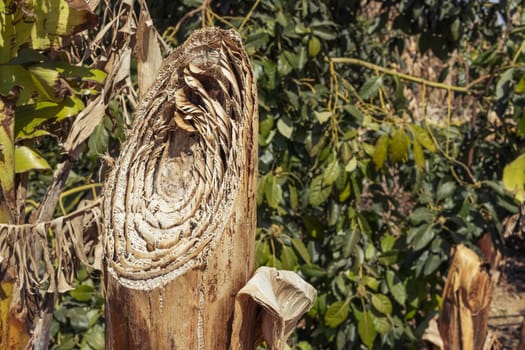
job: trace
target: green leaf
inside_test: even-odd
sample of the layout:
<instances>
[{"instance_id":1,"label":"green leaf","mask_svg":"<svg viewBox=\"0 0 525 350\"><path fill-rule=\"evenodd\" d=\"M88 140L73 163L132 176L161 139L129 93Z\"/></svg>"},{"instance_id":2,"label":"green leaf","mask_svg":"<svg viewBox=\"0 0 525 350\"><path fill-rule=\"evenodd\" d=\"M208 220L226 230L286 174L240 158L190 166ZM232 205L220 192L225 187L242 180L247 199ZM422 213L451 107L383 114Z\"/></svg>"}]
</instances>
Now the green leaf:
<instances>
[{"instance_id":1,"label":"green leaf","mask_svg":"<svg viewBox=\"0 0 525 350\"><path fill-rule=\"evenodd\" d=\"M407 297L407 293L405 285L399 281L394 272L389 269L386 274L386 279L389 291L397 302L402 306L405 306L406 301Z\"/></svg>"},{"instance_id":2,"label":"green leaf","mask_svg":"<svg viewBox=\"0 0 525 350\"><path fill-rule=\"evenodd\" d=\"M79 307L73 307L75 308L68 309L66 313L68 318L69 318L71 326L76 332L82 332L88 329L89 325L89 319L87 314L83 308Z\"/></svg>"},{"instance_id":3,"label":"green leaf","mask_svg":"<svg viewBox=\"0 0 525 350\"><path fill-rule=\"evenodd\" d=\"M349 312L350 308L347 302L340 301L336 301L329 306L324 316L325 323L328 327L335 328L341 324L347 319Z\"/></svg>"},{"instance_id":4,"label":"green leaf","mask_svg":"<svg viewBox=\"0 0 525 350\"><path fill-rule=\"evenodd\" d=\"M72 297L76 300L82 302L90 301L94 293L94 288L90 286L86 285L80 285L74 289L69 292Z\"/></svg>"},{"instance_id":5,"label":"green leaf","mask_svg":"<svg viewBox=\"0 0 525 350\"><path fill-rule=\"evenodd\" d=\"M34 150L26 146L16 146L15 151L15 169L16 173L23 173L32 170L47 170L51 168L47 161L39 154Z\"/></svg>"},{"instance_id":6,"label":"green leaf","mask_svg":"<svg viewBox=\"0 0 525 350\"><path fill-rule=\"evenodd\" d=\"M373 294L371 300L372 304L376 309L378 311L383 314L387 315L391 315L392 313L392 304L390 300L386 295L380 294Z\"/></svg>"},{"instance_id":7,"label":"green leaf","mask_svg":"<svg viewBox=\"0 0 525 350\"><path fill-rule=\"evenodd\" d=\"M514 92L519 95L525 93L525 76L522 76L518 83L515 87Z\"/></svg>"},{"instance_id":8,"label":"green leaf","mask_svg":"<svg viewBox=\"0 0 525 350\"><path fill-rule=\"evenodd\" d=\"M372 77L368 79L367 79L359 91L359 94L362 99L367 100L376 95L380 88L382 84L382 78L380 77Z\"/></svg>"},{"instance_id":9,"label":"green leaf","mask_svg":"<svg viewBox=\"0 0 525 350\"><path fill-rule=\"evenodd\" d=\"M387 155L388 147L390 143L390 139L388 135L386 134L382 134L378 139L375 145L374 150L373 157L373 161L376 166L376 170L382 168L386 160Z\"/></svg>"},{"instance_id":10,"label":"green leaf","mask_svg":"<svg viewBox=\"0 0 525 350\"><path fill-rule=\"evenodd\" d=\"M425 160L423 151L421 146L417 140L413 140L413 149L414 161L421 171L425 168Z\"/></svg>"},{"instance_id":11,"label":"green leaf","mask_svg":"<svg viewBox=\"0 0 525 350\"><path fill-rule=\"evenodd\" d=\"M311 262L311 258L306 247L301 239L296 238L292 238L291 241L292 245L299 254L302 259L303 259L305 263L310 264Z\"/></svg>"},{"instance_id":12,"label":"green leaf","mask_svg":"<svg viewBox=\"0 0 525 350\"><path fill-rule=\"evenodd\" d=\"M426 247L432 240L435 237L436 233L433 225L429 224L424 224L414 228L412 228L409 232L407 239L408 243L412 243L413 250L418 251Z\"/></svg>"},{"instance_id":13,"label":"green leaf","mask_svg":"<svg viewBox=\"0 0 525 350\"><path fill-rule=\"evenodd\" d=\"M262 266L269 260L271 254L269 244L267 240L259 240L256 242L255 251L255 262L257 267Z\"/></svg>"},{"instance_id":14,"label":"green leaf","mask_svg":"<svg viewBox=\"0 0 525 350\"><path fill-rule=\"evenodd\" d=\"M96 159L106 152L108 148L109 140L110 136L108 131L102 123L96 126L88 140L88 148L89 150L87 154L88 157Z\"/></svg>"},{"instance_id":15,"label":"green leaf","mask_svg":"<svg viewBox=\"0 0 525 350\"><path fill-rule=\"evenodd\" d=\"M410 214L409 218L412 225L417 225L423 222L427 223L431 223L433 220L434 216L433 212L429 209L425 207L418 207Z\"/></svg>"},{"instance_id":16,"label":"green leaf","mask_svg":"<svg viewBox=\"0 0 525 350\"><path fill-rule=\"evenodd\" d=\"M456 185L454 182L450 181L442 184L441 184L437 190L437 199L438 201L451 197L455 193L456 189Z\"/></svg>"},{"instance_id":17,"label":"green leaf","mask_svg":"<svg viewBox=\"0 0 525 350\"><path fill-rule=\"evenodd\" d=\"M314 207L317 207L326 201L330 195L331 191L331 185L327 186L323 185L323 175L319 175L313 179L310 185L308 196L310 205Z\"/></svg>"},{"instance_id":18,"label":"green leaf","mask_svg":"<svg viewBox=\"0 0 525 350\"><path fill-rule=\"evenodd\" d=\"M293 249L287 246L283 245L282 247L281 258L282 268L286 270L294 270L297 265L297 257L294 252Z\"/></svg>"},{"instance_id":19,"label":"green leaf","mask_svg":"<svg viewBox=\"0 0 525 350\"><path fill-rule=\"evenodd\" d=\"M302 273L309 277L323 277L327 275L327 271L315 264L304 264L306 265L301 265L300 269Z\"/></svg>"},{"instance_id":20,"label":"green leaf","mask_svg":"<svg viewBox=\"0 0 525 350\"><path fill-rule=\"evenodd\" d=\"M288 189L289 187L289 196L290 206L292 210L296 210L298 208L299 204L298 196L296 187L290 184L289 183Z\"/></svg>"},{"instance_id":21,"label":"green leaf","mask_svg":"<svg viewBox=\"0 0 525 350\"><path fill-rule=\"evenodd\" d=\"M377 332L382 335L385 335L389 333L391 328L387 318L385 317L378 317L374 318L374 326Z\"/></svg>"},{"instance_id":22,"label":"green leaf","mask_svg":"<svg viewBox=\"0 0 525 350\"><path fill-rule=\"evenodd\" d=\"M403 129L396 129L393 134L390 143L390 156L393 162L401 162L405 160L407 156L410 143L410 139L406 133Z\"/></svg>"},{"instance_id":23,"label":"green leaf","mask_svg":"<svg viewBox=\"0 0 525 350\"><path fill-rule=\"evenodd\" d=\"M321 49L321 43L319 39L317 37L313 36L309 39L308 44L308 53L310 57L314 57L317 56Z\"/></svg>"},{"instance_id":24,"label":"green leaf","mask_svg":"<svg viewBox=\"0 0 525 350\"><path fill-rule=\"evenodd\" d=\"M332 114L332 112L328 111L324 111L322 112L316 112L314 113L316 117L320 124L324 124L327 120L328 121Z\"/></svg>"},{"instance_id":25,"label":"green leaf","mask_svg":"<svg viewBox=\"0 0 525 350\"><path fill-rule=\"evenodd\" d=\"M292 121L288 118L284 117L282 117L278 120L277 124L277 128L280 133L287 138L290 139L292 135L294 130Z\"/></svg>"},{"instance_id":26,"label":"green leaf","mask_svg":"<svg viewBox=\"0 0 525 350\"><path fill-rule=\"evenodd\" d=\"M374 323L374 318L373 314L369 311L364 311L362 317L358 323L358 333L363 343L367 348L372 349L374 341L376 337L377 333Z\"/></svg>"},{"instance_id":27,"label":"green leaf","mask_svg":"<svg viewBox=\"0 0 525 350\"><path fill-rule=\"evenodd\" d=\"M90 328L84 333L84 337L90 347L96 350L104 350L105 348L105 335L103 327L97 324Z\"/></svg>"},{"instance_id":28,"label":"green leaf","mask_svg":"<svg viewBox=\"0 0 525 350\"><path fill-rule=\"evenodd\" d=\"M331 185L336 181L340 174L340 167L339 163L337 159L334 159L326 168L323 174L323 186L327 186Z\"/></svg>"},{"instance_id":29,"label":"green leaf","mask_svg":"<svg viewBox=\"0 0 525 350\"><path fill-rule=\"evenodd\" d=\"M435 146L430 136L426 130L420 126L412 124L411 125L410 123L409 128L415 140L419 143L426 149L431 152L434 153L436 150Z\"/></svg>"},{"instance_id":30,"label":"green leaf","mask_svg":"<svg viewBox=\"0 0 525 350\"><path fill-rule=\"evenodd\" d=\"M517 158L513 161L504 167L503 174L503 185L506 190L514 194L516 199L523 203L525 199L525 154L522 154Z\"/></svg>"},{"instance_id":31,"label":"green leaf","mask_svg":"<svg viewBox=\"0 0 525 350\"><path fill-rule=\"evenodd\" d=\"M271 208L277 208L282 198L282 189L275 176L271 174L268 174L265 184L265 196L267 200L268 204Z\"/></svg>"}]
</instances>

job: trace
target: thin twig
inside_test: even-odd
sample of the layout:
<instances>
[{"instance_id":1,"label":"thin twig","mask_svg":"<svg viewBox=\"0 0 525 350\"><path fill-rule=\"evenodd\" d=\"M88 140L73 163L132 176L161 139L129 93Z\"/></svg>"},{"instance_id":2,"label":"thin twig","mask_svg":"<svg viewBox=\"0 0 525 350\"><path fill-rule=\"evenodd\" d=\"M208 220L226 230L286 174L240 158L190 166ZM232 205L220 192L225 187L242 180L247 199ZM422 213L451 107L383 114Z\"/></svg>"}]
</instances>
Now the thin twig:
<instances>
[{"instance_id":1,"label":"thin twig","mask_svg":"<svg viewBox=\"0 0 525 350\"><path fill-rule=\"evenodd\" d=\"M407 80L421 84L425 84L426 86L453 91L467 94L471 93L469 89L470 88L451 85L432 81L399 72L380 66L358 59L352 58L338 57L329 58L328 60L335 64L349 64L362 66L382 73L397 77L402 79Z\"/></svg>"}]
</instances>

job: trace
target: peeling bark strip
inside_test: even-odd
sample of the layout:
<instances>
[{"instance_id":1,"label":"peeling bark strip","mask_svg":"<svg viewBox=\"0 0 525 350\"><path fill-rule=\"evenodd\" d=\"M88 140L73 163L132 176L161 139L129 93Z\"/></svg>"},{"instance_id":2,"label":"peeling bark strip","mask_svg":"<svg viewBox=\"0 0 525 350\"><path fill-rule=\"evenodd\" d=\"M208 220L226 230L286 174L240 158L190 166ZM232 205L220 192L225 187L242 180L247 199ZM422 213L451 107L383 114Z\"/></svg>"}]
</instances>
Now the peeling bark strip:
<instances>
[{"instance_id":1,"label":"peeling bark strip","mask_svg":"<svg viewBox=\"0 0 525 350\"><path fill-rule=\"evenodd\" d=\"M106 346L110 349L228 349L235 295L252 275L253 266L256 213L255 201L257 160L257 103L255 82L249 61L236 32L216 29L205 29L195 33L165 61L158 76L136 112L134 124L113 171L106 182L104 207L106 270Z\"/></svg>"}]
</instances>

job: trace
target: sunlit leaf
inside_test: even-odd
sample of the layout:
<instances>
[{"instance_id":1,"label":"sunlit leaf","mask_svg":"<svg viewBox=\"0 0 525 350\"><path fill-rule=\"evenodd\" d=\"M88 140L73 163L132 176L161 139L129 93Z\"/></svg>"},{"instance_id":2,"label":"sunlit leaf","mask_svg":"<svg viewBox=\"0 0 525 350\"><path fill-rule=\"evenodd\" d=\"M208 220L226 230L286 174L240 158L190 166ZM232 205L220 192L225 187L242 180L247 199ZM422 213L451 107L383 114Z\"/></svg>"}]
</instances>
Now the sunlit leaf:
<instances>
[{"instance_id":1,"label":"sunlit leaf","mask_svg":"<svg viewBox=\"0 0 525 350\"><path fill-rule=\"evenodd\" d=\"M26 146L17 146L15 149L15 165L16 173L21 173L26 172L32 170L46 170L51 168L47 161L39 154L34 150Z\"/></svg>"},{"instance_id":2,"label":"sunlit leaf","mask_svg":"<svg viewBox=\"0 0 525 350\"><path fill-rule=\"evenodd\" d=\"M326 312L324 317L325 323L328 327L335 328L337 327L347 319L350 310L349 306L347 302L340 301L336 301L329 306Z\"/></svg>"},{"instance_id":3,"label":"sunlit leaf","mask_svg":"<svg viewBox=\"0 0 525 350\"><path fill-rule=\"evenodd\" d=\"M390 139L388 135L386 134L382 134L378 139L376 143L374 148L373 159L375 166L376 164L376 169L380 169L383 165L386 160L388 149L390 143Z\"/></svg>"},{"instance_id":4,"label":"sunlit leaf","mask_svg":"<svg viewBox=\"0 0 525 350\"><path fill-rule=\"evenodd\" d=\"M266 179L265 185L265 189L264 193L269 206L272 208L277 208L281 200L282 196L282 189L275 176L271 174L269 174Z\"/></svg>"},{"instance_id":5,"label":"sunlit leaf","mask_svg":"<svg viewBox=\"0 0 525 350\"><path fill-rule=\"evenodd\" d=\"M293 124L291 120L285 117L283 117L278 120L277 124L277 128L281 134L287 138L291 138L291 137L293 133Z\"/></svg>"},{"instance_id":6,"label":"sunlit leaf","mask_svg":"<svg viewBox=\"0 0 525 350\"><path fill-rule=\"evenodd\" d=\"M361 339L364 345L370 349L372 348L377 334L374 323L374 317L372 313L368 311L364 311L362 316L358 323L358 332Z\"/></svg>"},{"instance_id":7,"label":"sunlit leaf","mask_svg":"<svg viewBox=\"0 0 525 350\"><path fill-rule=\"evenodd\" d=\"M505 166L503 172L503 185L506 190L511 192L514 194L515 198L522 202L525 200L525 154L522 154L517 158L513 161Z\"/></svg>"},{"instance_id":8,"label":"sunlit leaf","mask_svg":"<svg viewBox=\"0 0 525 350\"><path fill-rule=\"evenodd\" d=\"M94 288L90 286L86 285L81 285L70 291L69 292L74 299L81 302L85 302L91 300L92 297L94 293Z\"/></svg>"},{"instance_id":9,"label":"sunlit leaf","mask_svg":"<svg viewBox=\"0 0 525 350\"><path fill-rule=\"evenodd\" d=\"M436 150L435 146L429 134L425 129L420 126L413 124L409 124L409 128L415 140L420 144L426 149L431 152L435 152Z\"/></svg>"},{"instance_id":10,"label":"sunlit leaf","mask_svg":"<svg viewBox=\"0 0 525 350\"><path fill-rule=\"evenodd\" d=\"M392 304L390 300L386 295L380 294L373 294L371 300L372 304L375 308L378 311L383 314L387 315L391 315L392 313Z\"/></svg>"},{"instance_id":11,"label":"sunlit leaf","mask_svg":"<svg viewBox=\"0 0 525 350\"><path fill-rule=\"evenodd\" d=\"M425 160L423 151L421 146L417 140L413 140L413 151L414 161L419 168L419 169L423 170L425 167Z\"/></svg>"},{"instance_id":12,"label":"sunlit leaf","mask_svg":"<svg viewBox=\"0 0 525 350\"><path fill-rule=\"evenodd\" d=\"M293 249L283 244L281 254L281 258L282 268L286 270L294 270L297 265L297 257L294 252Z\"/></svg>"},{"instance_id":13,"label":"sunlit leaf","mask_svg":"<svg viewBox=\"0 0 525 350\"><path fill-rule=\"evenodd\" d=\"M308 44L308 53L310 57L314 57L317 56L321 49L321 43L319 39L317 37L313 36L309 39Z\"/></svg>"},{"instance_id":14,"label":"sunlit leaf","mask_svg":"<svg viewBox=\"0 0 525 350\"><path fill-rule=\"evenodd\" d=\"M327 166L323 174L323 185L326 186L332 185L337 179L339 176L340 172L340 168L339 163L337 159L335 159Z\"/></svg>"},{"instance_id":15,"label":"sunlit leaf","mask_svg":"<svg viewBox=\"0 0 525 350\"><path fill-rule=\"evenodd\" d=\"M393 162L401 162L405 160L407 156L410 143L410 139L403 129L396 129L393 134L390 143L389 147L390 151L390 156Z\"/></svg>"},{"instance_id":16,"label":"sunlit leaf","mask_svg":"<svg viewBox=\"0 0 525 350\"><path fill-rule=\"evenodd\" d=\"M311 206L316 207L320 205L326 201L330 195L331 191L331 185L323 185L323 175L319 175L313 179L310 185L309 191L309 195L308 199Z\"/></svg>"}]
</instances>

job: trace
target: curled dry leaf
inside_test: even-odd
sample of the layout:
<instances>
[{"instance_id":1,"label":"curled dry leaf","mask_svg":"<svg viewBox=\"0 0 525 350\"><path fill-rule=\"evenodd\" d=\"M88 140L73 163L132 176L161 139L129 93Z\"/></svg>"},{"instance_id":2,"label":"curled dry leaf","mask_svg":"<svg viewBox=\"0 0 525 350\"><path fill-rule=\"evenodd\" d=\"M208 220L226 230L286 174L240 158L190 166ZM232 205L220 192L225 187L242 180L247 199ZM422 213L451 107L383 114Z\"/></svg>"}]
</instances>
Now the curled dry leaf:
<instances>
[{"instance_id":1,"label":"curled dry leaf","mask_svg":"<svg viewBox=\"0 0 525 350\"><path fill-rule=\"evenodd\" d=\"M280 271L274 268L266 267L260 267L248 282L238 293L236 298L232 342L232 349L251 349L265 340L271 349L277 350L284 349L286 341L293 331L300 319L312 306L317 294L316 290L292 271Z\"/></svg>"}]
</instances>

